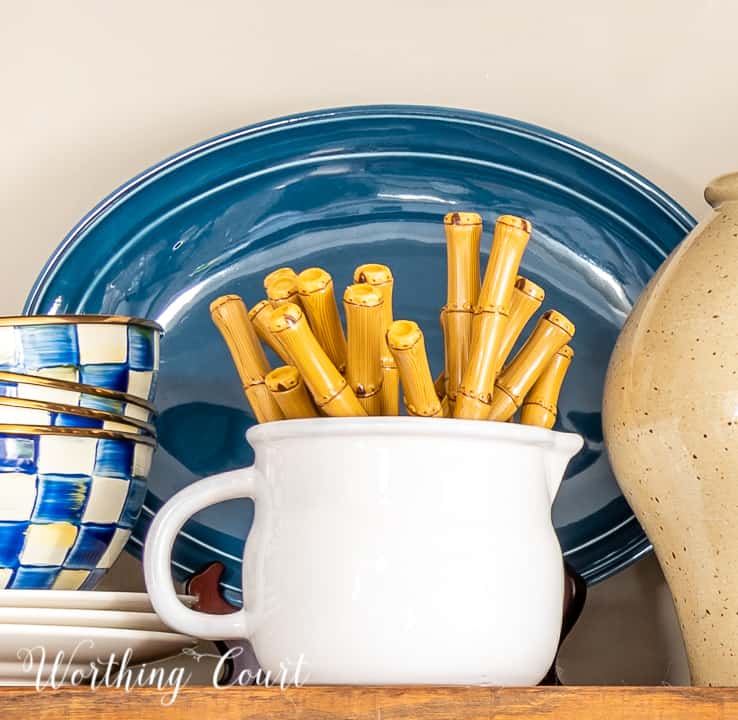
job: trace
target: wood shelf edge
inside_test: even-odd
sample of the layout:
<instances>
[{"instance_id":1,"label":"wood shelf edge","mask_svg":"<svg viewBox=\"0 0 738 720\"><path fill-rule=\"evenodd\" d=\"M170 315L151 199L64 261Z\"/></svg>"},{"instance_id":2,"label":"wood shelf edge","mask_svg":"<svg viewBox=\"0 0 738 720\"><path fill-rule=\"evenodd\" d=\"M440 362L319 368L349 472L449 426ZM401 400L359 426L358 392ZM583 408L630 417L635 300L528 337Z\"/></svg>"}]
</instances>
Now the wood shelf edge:
<instances>
[{"instance_id":1,"label":"wood shelf edge","mask_svg":"<svg viewBox=\"0 0 738 720\"><path fill-rule=\"evenodd\" d=\"M312 720L320 718L338 718L342 720L451 718L455 720L542 718L586 718L592 720L641 718L679 720L722 720L738 718L738 688L644 687L597 687L518 688L394 686L374 687L337 686L314 686L290 689L245 687L220 689L193 686L180 689L176 700L170 707L163 704L169 689L137 688L128 693L117 688L64 688L60 690L0 687L0 715L1 719L68 720L103 720L135 717L141 720L161 720L170 717L180 720L200 720L211 717L226 720L259 718Z\"/></svg>"}]
</instances>

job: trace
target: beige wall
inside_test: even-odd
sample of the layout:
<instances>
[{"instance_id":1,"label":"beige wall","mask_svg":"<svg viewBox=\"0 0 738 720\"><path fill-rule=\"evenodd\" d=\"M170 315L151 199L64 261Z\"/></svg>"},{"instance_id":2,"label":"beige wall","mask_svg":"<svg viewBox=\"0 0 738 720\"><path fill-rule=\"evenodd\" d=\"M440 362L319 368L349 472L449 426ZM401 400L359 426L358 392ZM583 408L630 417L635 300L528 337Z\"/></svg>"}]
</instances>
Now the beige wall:
<instances>
[{"instance_id":1,"label":"beige wall","mask_svg":"<svg viewBox=\"0 0 738 720\"><path fill-rule=\"evenodd\" d=\"M372 0L368 2L186 2L129 0L125 2L0 0L0 244L5 260L0 292L0 313L15 313L45 258L77 218L117 184L166 155L210 135L260 119L309 108L376 102L419 103L467 107L540 123L603 149L651 178L695 214L702 213L701 188L712 175L736 169L738 104L735 45L738 5L728 0L519 1ZM564 676L568 682L684 682L684 660L669 600L655 562L649 561L594 589L587 613L564 654Z\"/></svg>"}]
</instances>

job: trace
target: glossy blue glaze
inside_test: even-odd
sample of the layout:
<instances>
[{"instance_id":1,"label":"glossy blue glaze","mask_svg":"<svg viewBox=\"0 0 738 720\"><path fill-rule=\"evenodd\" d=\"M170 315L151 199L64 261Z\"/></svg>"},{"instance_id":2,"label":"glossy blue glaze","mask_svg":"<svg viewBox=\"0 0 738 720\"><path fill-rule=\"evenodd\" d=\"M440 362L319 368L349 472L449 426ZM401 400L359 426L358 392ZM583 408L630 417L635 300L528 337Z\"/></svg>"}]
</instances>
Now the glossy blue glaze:
<instances>
[{"instance_id":1,"label":"glossy blue glaze","mask_svg":"<svg viewBox=\"0 0 738 720\"><path fill-rule=\"evenodd\" d=\"M138 371L151 371L155 369L154 330L149 328L133 326L129 326L128 331L128 362L131 369Z\"/></svg>"},{"instance_id":2,"label":"glossy blue glaze","mask_svg":"<svg viewBox=\"0 0 738 720\"><path fill-rule=\"evenodd\" d=\"M139 327L134 320L129 324L109 324L104 334L102 325L92 323L70 324L26 324L6 325L0 339L0 370L23 374L35 374L43 370L62 371L65 378L86 384L139 396L145 400L152 400L158 372L158 353L159 331L149 327ZM113 340L108 333L112 330L114 334Z\"/></svg>"},{"instance_id":3,"label":"glossy blue glaze","mask_svg":"<svg viewBox=\"0 0 738 720\"><path fill-rule=\"evenodd\" d=\"M102 420L74 415L66 413L50 413L51 420L49 424L53 426L65 426L72 427L100 429L104 427L104 421Z\"/></svg>"},{"instance_id":4,"label":"glossy blue glaze","mask_svg":"<svg viewBox=\"0 0 738 720\"><path fill-rule=\"evenodd\" d=\"M59 325L57 326L41 326L19 327L15 330L19 335L17 344L21 357L15 359L18 364L8 369L13 369L18 366L34 370L51 367L72 366L79 364L79 353L76 330L75 326Z\"/></svg>"},{"instance_id":5,"label":"glossy blue glaze","mask_svg":"<svg viewBox=\"0 0 738 720\"><path fill-rule=\"evenodd\" d=\"M126 528L132 528L138 521L147 491L147 484L144 479L135 477L130 480L130 485L126 500L118 522L119 527Z\"/></svg>"},{"instance_id":6,"label":"glossy blue glaze","mask_svg":"<svg viewBox=\"0 0 738 720\"><path fill-rule=\"evenodd\" d=\"M0 521L0 565L5 566L15 566L17 563L17 559L23 547L25 537L25 533L29 523L9 522L4 522ZM2 487L1 480L0 487Z\"/></svg>"},{"instance_id":7,"label":"glossy blue glaze","mask_svg":"<svg viewBox=\"0 0 738 720\"><path fill-rule=\"evenodd\" d=\"M39 474L36 479L37 497L30 520L35 523L46 523L61 522L80 523L92 482L92 478L84 475L75 476L67 475Z\"/></svg>"},{"instance_id":8,"label":"glossy blue glaze","mask_svg":"<svg viewBox=\"0 0 738 720\"><path fill-rule=\"evenodd\" d=\"M649 550L649 544L617 488L604 453L600 419L601 390L608 358L622 323L650 275L695 222L683 209L642 177L592 149L544 129L503 118L463 111L417 107L367 107L324 111L271 121L223 135L176 155L133 179L92 210L69 234L44 268L26 303L26 312L100 312L150 317L164 326L158 396L160 449L152 469L145 513L135 532L137 553L152 513L177 490L204 475L250 463L253 456L241 437L253 420L226 349L208 316L208 303L221 293L240 293L251 306L263 296L262 276L278 266L323 266L333 274L339 292L360 262L390 264L396 277L395 316L417 320L425 331L433 371L441 368L441 340L437 315L445 294L445 250L442 216L450 210L479 210L485 221L483 248L487 255L494 218L502 212L530 217L535 228L523 265L524 273L547 289L546 306L564 311L577 324L576 358L561 401L559 428L584 434L586 447L571 464L554 509L554 520L568 560L590 583L606 577ZM236 599L239 585L241 548L252 518L252 506L242 501L206 511L186 526L175 549L175 566L186 574L217 558L226 564L225 584Z\"/></svg>"},{"instance_id":9,"label":"glossy blue glaze","mask_svg":"<svg viewBox=\"0 0 738 720\"><path fill-rule=\"evenodd\" d=\"M94 474L109 477L128 478L131 474L130 470L133 462L134 444L127 440L109 439L98 440L94 470Z\"/></svg>"},{"instance_id":10,"label":"glossy blue glaze","mask_svg":"<svg viewBox=\"0 0 738 720\"><path fill-rule=\"evenodd\" d=\"M54 567L30 566L24 566L17 568L14 577L12 589L51 589L58 576L58 569Z\"/></svg>"},{"instance_id":11,"label":"glossy blue glaze","mask_svg":"<svg viewBox=\"0 0 738 720\"><path fill-rule=\"evenodd\" d=\"M29 437L11 437L0 435L0 473L13 472L35 473L37 469L37 439Z\"/></svg>"},{"instance_id":12,"label":"glossy blue glaze","mask_svg":"<svg viewBox=\"0 0 738 720\"><path fill-rule=\"evenodd\" d=\"M79 406L83 408L99 410L112 413L123 414L124 407L124 403L120 401L111 398L99 397L92 395L81 395L79 402ZM148 420L150 420L150 415Z\"/></svg>"},{"instance_id":13,"label":"glossy blue glaze","mask_svg":"<svg viewBox=\"0 0 738 720\"><path fill-rule=\"evenodd\" d=\"M115 531L115 526L89 524L80 526L75 544L66 559L66 567L73 569L85 569L94 568L98 562L103 556L113 538Z\"/></svg>"},{"instance_id":14,"label":"glossy blue glaze","mask_svg":"<svg viewBox=\"0 0 738 720\"><path fill-rule=\"evenodd\" d=\"M128 367L114 364L84 365L79 368L79 382L88 385L96 386L120 392L127 392L128 388Z\"/></svg>"}]
</instances>

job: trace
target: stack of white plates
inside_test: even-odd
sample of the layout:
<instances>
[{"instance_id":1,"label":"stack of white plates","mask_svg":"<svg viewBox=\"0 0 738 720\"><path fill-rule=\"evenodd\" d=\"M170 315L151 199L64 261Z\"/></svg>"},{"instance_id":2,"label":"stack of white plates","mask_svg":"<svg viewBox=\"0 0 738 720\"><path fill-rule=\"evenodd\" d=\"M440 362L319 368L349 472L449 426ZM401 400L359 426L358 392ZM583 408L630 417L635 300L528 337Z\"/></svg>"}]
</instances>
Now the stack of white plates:
<instances>
[{"instance_id":1,"label":"stack of white plates","mask_svg":"<svg viewBox=\"0 0 738 720\"><path fill-rule=\"evenodd\" d=\"M113 683L124 668L173 657L197 643L194 638L172 632L155 614L145 593L119 592L20 590L0 590L0 685L29 685L56 686L88 683L95 675L99 683L106 672ZM189 605L195 602L195 597L182 596L180 600Z\"/></svg>"}]
</instances>

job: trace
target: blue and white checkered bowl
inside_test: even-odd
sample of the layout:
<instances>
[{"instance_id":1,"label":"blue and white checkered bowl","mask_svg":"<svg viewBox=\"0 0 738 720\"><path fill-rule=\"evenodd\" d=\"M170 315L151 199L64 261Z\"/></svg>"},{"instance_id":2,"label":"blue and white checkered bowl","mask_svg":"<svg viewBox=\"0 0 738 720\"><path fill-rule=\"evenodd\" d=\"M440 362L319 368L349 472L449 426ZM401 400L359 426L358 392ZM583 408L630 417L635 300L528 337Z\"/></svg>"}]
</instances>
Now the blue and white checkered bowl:
<instances>
[{"instance_id":1,"label":"blue and white checkered bowl","mask_svg":"<svg viewBox=\"0 0 738 720\"><path fill-rule=\"evenodd\" d=\"M153 423L155 416L154 406L146 401L117 391L42 376L0 371L0 397L7 397L53 403L107 412L119 415L128 420L138 420L149 424Z\"/></svg>"},{"instance_id":2,"label":"blue and white checkered bowl","mask_svg":"<svg viewBox=\"0 0 738 720\"><path fill-rule=\"evenodd\" d=\"M140 514L146 492L146 482L155 446L152 438L108 431L60 427L0 425L0 589L92 589L120 554Z\"/></svg>"},{"instance_id":3,"label":"blue and white checkered bowl","mask_svg":"<svg viewBox=\"0 0 738 720\"><path fill-rule=\"evenodd\" d=\"M154 395L159 364L159 344L161 328L153 321L113 316L73 315L60 316L31 316L0 318L0 370L39 375L96 386L125 393L150 402Z\"/></svg>"},{"instance_id":4,"label":"blue and white checkered bowl","mask_svg":"<svg viewBox=\"0 0 738 720\"><path fill-rule=\"evenodd\" d=\"M107 430L156 437L155 426L133 418L124 418L120 415L104 411L63 404L9 397L0 395L0 424L47 426L57 426Z\"/></svg>"}]
</instances>

